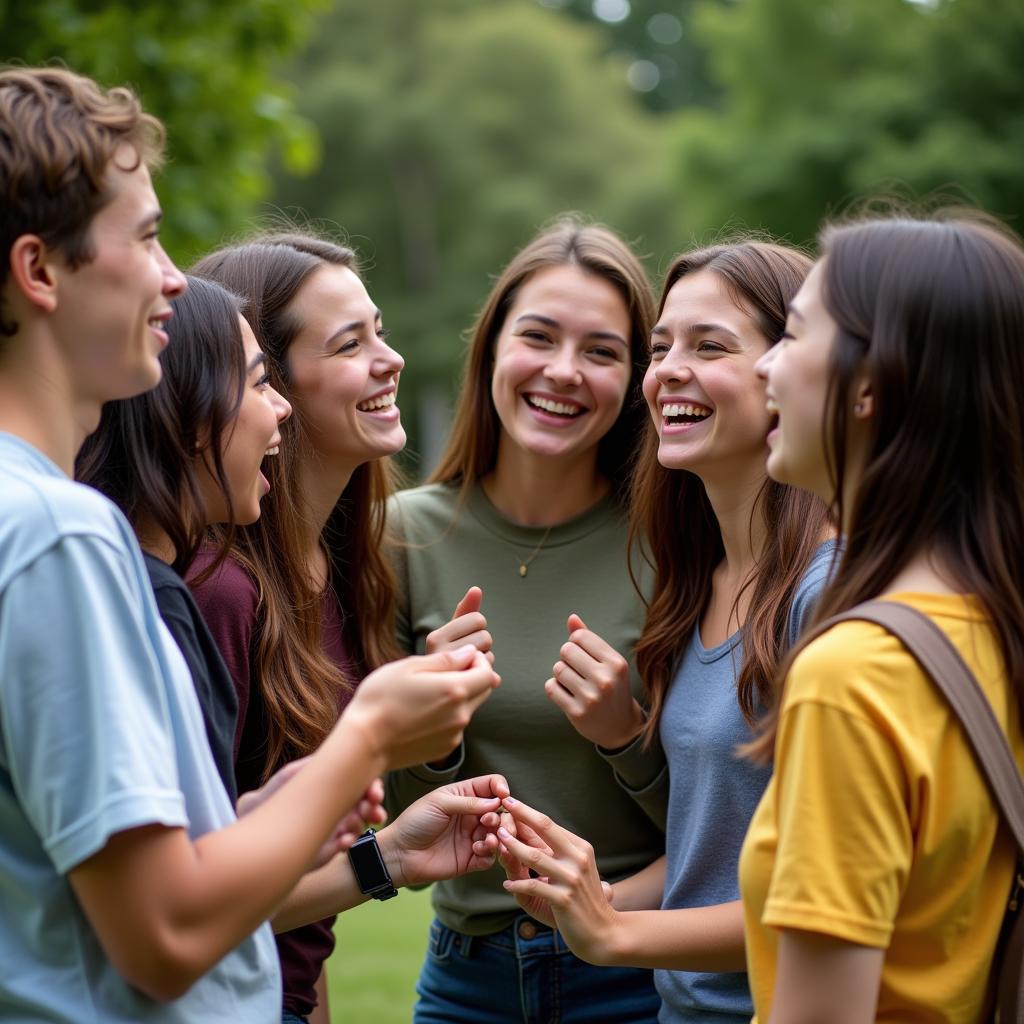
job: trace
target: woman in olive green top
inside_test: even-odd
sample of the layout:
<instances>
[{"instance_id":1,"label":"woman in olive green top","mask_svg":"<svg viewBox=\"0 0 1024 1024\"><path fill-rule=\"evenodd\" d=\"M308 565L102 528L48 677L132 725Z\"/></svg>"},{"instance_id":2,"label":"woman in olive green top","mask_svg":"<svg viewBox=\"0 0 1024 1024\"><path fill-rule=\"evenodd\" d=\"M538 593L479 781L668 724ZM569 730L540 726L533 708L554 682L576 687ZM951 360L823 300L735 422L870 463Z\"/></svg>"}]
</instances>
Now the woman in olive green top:
<instances>
[{"instance_id":1,"label":"woman in olive green top","mask_svg":"<svg viewBox=\"0 0 1024 1024\"><path fill-rule=\"evenodd\" d=\"M637 871L663 853L667 776L661 751L631 741L644 714L634 692L591 711L585 683L550 676L570 635L598 661L632 649L643 623L643 605L629 578L623 499L632 449L643 422L638 387L653 317L653 299L641 266L625 244L608 229L561 219L515 256L495 285L476 323L464 384L448 448L429 484L393 497L389 510L400 588L399 633L406 650L435 650L469 641L492 653L504 684L470 722L464 742L446 761L393 773L388 782L392 814L435 786L482 772L502 771L517 796L544 809L593 842L602 875L612 880ZM434 886L435 920L414 1018L415 1022L655 1021L659 1004L649 970L595 967L575 958L558 935L522 914L496 870Z\"/></svg>"}]
</instances>

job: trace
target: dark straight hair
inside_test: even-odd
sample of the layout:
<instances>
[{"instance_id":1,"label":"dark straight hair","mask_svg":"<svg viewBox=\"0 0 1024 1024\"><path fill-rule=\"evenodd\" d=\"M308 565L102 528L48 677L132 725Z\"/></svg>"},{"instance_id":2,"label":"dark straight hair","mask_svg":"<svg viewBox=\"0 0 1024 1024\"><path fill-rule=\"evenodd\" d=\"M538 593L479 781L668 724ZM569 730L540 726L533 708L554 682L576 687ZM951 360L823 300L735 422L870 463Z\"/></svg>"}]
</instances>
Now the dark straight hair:
<instances>
[{"instance_id":1,"label":"dark straight hair","mask_svg":"<svg viewBox=\"0 0 1024 1024\"><path fill-rule=\"evenodd\" d=\"M264 502L259 522L237 531L233 555L255 580L260 598L255 674L268 711L266 778L280 763L316 750L338 718L339 691L352 685L323 652L321 644L321 596L307 577L302 542L305 501L296 471L299 453L309 448L301 407L290 393L288 350L303 326L293 311L294 300L305 283L324 266L344 267L358 273L355 253L348 247L298 230L262 234L208 254L191 269L194 274L219 282L242 297L244 313L267 356L271 384L293 402L293 416L281 426L281 454L268 466L272 490ZM331 584L345 620L345 638L358 674L401 656L395 635L396 579L383 550L386 502L396 483L392 460L379 457L357 467L328 519L323 536L331 564Z\"/></svg>"},{"instance_id":2,"label":"dark straight hair","mask_svg":"<svg viewBox=\"0 0 1024 1024\"><path fill-rule=\"evenodd\" d=\"M648 417L631 494L631 551L641 551L656 573L643 631L636 647L637 666L647 693L650 712L644 735L648 743L656 733L663 703L687 643L699 623L711 594L713 572L725 554L719 525L701 479L691 472L667 469L658 463L658 432ZM754 508L766 528L766 541L755 572L740 591L752 590L749 612L742 627L743 660L737 676L737 701L747 721L753 724L759 711L773 703L776 668L788 642L787 627L796 588L814 554L831 529L826 504L814 496L765 478ZM717 274L741 310L753 318L769 346L776 344L783 335L789 304L808 273L812 261L801 251L759 239L742 239L682 254L673 261L663 286L659 312L673 287L684 277L704 270Z\"/></svg>"},{"instance_id":3,"label":"dark straight hair","mask_svg":"<svg viewBox=\"0 0 1024 1024\"><path fill-rule=\"evenodd\" d=\"M822 595L814 618L819 621L882 593L911 559L925 551L935 551L964 591L977 595L990 619L1018 705L1024 707L1024 355L1024 246L1008 228L976 212L950 211L925 221L899 217L826 227L822 234L824 305L838 326L832 353L823 434L837 513L846 529L844 551L834 578ZM844 493L848 428L847 410L857 381L867 378L876 405L863 470L852 494ZM765 760L772 756L778 720L772 715L750 753ZM782 666L780 679L799 651L797 647Z\"/></svg>"},{"instance_id":4,"label":"dark straight hair","mask_svg":"<svg viewBox=\"0 0 1024 1024\"><path fill-rule=\"evenodd\" d=\"M166 327L171 341L161 356L162 379L154 389L133 398L106 403L98 428L83 444L76 461L76 478L106 494L121 509L140 538L154 526L167 535L174 548L173 569L184 576L207 532L207 512L197 477L196 459L201 450L224 494L230 516L225 536L212 570L232 542L234 516L221 455L242 400L247 375L240 323L240 300L216 284L188 276L188 289L172 302L174 315Z\"/></svg>"}]
</instances>

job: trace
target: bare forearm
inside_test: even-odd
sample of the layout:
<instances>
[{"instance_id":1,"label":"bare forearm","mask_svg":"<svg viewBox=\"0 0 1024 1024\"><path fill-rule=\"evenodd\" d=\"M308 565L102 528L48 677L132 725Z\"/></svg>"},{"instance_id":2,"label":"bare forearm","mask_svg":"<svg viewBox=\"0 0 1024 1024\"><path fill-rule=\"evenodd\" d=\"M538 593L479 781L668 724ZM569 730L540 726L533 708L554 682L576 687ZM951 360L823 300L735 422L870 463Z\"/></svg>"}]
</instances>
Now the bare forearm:
<instances>
[{"instance_id":1,"label":"bare forearm","mask_svg":"<svg viewBox=\"0 0 1024 1024\"><path fill-rule=\"evenodd\" d=\"M662 856L643 869L613 885L613 906L619 911L653 910L660 907L663 896L666 871L666 858Z\"/></svg>"},{"instance_id":2,"label":"bare forearm","mask_svg":"<svg viewBox=\"0 0 1024 1024\"><path fill-rule=\"evenodd\" d=\"M615 917L615 925L595 952L602 958L597 962L617 965L691 971L741 971L746 969L741 902L737 901L710 907L673 910L645 910L618 912Z\"/></svg>"}]
</instances>

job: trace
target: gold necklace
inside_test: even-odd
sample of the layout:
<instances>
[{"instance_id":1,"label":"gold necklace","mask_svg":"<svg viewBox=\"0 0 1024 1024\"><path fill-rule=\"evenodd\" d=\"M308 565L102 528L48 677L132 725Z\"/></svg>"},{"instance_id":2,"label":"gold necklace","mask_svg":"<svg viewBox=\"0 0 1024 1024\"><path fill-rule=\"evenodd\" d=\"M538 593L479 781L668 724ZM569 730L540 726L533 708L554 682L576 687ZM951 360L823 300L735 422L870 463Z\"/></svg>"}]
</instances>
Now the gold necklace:
<instances>
[{"instance_id":1,"label":"gold necklace","mask_svg":"<svg viewBox=\"0 0 1024 1024\"><path fill-rule=\"evenodd\" d=\"M519 574L521 578L525 578L528 573L528 567L540 552L547 540L549 536L554 524L551 524L546 530L540 541L524 562L518 555L515 556L519 566Z\"/></svg>"}]
</instances>

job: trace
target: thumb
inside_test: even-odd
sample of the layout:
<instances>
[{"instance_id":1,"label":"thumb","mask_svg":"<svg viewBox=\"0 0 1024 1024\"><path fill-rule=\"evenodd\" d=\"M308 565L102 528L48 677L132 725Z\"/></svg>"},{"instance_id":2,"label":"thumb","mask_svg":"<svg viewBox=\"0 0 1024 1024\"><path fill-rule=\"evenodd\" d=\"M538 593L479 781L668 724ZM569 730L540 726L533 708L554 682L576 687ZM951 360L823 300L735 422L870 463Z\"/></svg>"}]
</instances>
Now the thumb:
<instances>
[{"instance_id":1,"label":"thumb","mask_svg":"<svg viewBox=\"0 0 1024 1024\"><path fill-rule=\"evenodd\" d=\"M441 651L419 657L419 670L424 671L438 671L461 670L467 668L474 662L477 650L473 644L466 644L456 649Z\"/></svg>"},{"instance_id":2,"label":"thumb","mask_svg":"<svg viewBox=\"0 0 1024 1024\"><path fill-rule=\"evenodd\" d=\"M568 632L571 633L579 629L587 629L586 625L580 616L575 613L571 613L568 618L567 623Z\"/></svg>"},{"instance_id":3,"label":"thumb","mask_svg":"<svg viewBox=\"0 0 1024 1024\"><path fill-rule=\"evenodd\" d=\"M452 618L456 618L462 615L478 612L482 604L482 588L475 586L471 586L455 608Z\"/></svg>"}]
</instances>

